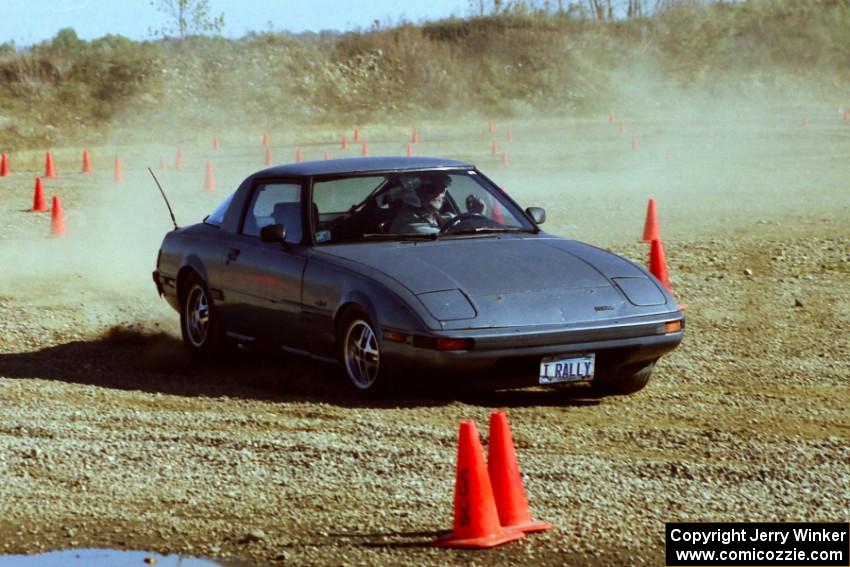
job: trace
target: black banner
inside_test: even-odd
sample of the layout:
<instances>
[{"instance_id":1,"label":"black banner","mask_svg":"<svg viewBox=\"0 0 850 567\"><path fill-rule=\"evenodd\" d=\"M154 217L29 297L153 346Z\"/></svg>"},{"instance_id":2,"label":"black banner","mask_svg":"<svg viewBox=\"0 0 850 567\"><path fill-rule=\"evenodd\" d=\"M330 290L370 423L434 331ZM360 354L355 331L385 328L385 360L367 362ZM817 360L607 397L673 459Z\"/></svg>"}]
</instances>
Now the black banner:
<instances>
[{"instance_id":1,"label":"black banner","mask_svg":"<svg viewBox=\"0 0 850 567\"><path fill-rule=\"evenodd\" d=\"M743 567L803 566L818 567L850 566L850 526L846 523L666 523L666 565L670 567L732 566Z\"/></svg>"}]
</instances>

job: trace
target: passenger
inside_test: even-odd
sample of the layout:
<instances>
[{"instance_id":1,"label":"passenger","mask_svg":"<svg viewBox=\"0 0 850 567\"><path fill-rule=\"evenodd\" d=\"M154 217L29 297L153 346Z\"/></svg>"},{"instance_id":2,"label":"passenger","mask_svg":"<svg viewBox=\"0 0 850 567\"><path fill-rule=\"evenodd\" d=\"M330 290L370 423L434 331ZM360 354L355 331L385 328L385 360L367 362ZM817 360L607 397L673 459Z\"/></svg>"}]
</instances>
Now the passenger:
<instances>
[{"instance_id":1,"label":"passenger","mask_svg":"<svg viewBox=\"0 0 850 567\"><path fill-rule=\"evenodd\" d=\"M445 202L446 193L451 184L451 177L446 174L436 174L421 178L421 183L415 190L418 203L414 204L406 203L394 220L391 227L391 232L397 234L406 234L411 233L428 234L439 233L442 227L456 216L450 212L445 213L441 211ZM484 202L479 198L473 195L469 195L466 200L467 211L471 213L483 214L485 207Z\"/></svg>"}]
</instances>

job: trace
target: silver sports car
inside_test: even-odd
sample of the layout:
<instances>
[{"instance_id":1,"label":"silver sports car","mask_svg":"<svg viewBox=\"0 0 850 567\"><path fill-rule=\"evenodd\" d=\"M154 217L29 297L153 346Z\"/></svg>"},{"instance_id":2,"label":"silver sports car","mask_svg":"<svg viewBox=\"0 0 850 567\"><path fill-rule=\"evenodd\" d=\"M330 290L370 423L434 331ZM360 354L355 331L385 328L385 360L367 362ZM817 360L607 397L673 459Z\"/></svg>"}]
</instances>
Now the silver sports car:
<instances>
[{"instance_id":1,"label":"silver sports car","mask_svg":"<svg viewBox=\"0 0 850 567\"><path fill-rule=\"evenodd\" d=\"M330 160L271 167L249 176L223 203L200 223L168 232L162 243L153 277L158 292L179 312L185 346L197 357L210 357L230 344L263 343L340 365L356 392L374 393L435 375L544 385L587 381L594 395L627 394L641 390L650 380L656 361L682 341L684 320L675 300L647 270L608 251L541 231L546 212L537 206L524 209L471 164L443 159L386 157Z\"/></svg>"}]
</instances>

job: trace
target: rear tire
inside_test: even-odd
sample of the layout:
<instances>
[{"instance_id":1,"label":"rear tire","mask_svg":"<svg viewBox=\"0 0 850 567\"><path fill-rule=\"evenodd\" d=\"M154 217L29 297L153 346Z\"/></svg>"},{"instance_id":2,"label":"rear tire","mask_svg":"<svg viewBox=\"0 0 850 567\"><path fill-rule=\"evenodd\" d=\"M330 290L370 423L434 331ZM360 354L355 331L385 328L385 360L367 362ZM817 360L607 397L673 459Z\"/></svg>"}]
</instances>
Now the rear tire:
<instances>
[{"instance_id":1,"label":"rear tire","mask_svg":"<svg viewBox=\"0 0 850 567\"><path fill-rule=\"evenodd\" d=\"M644 388L649 382L653 374L655 363L654 361L641 368L632 374L620 377L610 380L592 383L591 390L595 396L603 397L617 395L630 395L636 393Z\"/></svg>"},{"instance_id":2,"label":"rear tire","mask_svg":"<svg viewBox=\"0 0 850 567\"><path fill-rule=\"evenodd\" d=\"M220 354L226 340L220 322L217 312L207 285L196 273L189 274L184 285L185 292L181 294L180 316L181 324L181 332L184 345L193 357L197 359L211 359Z\"/></svg>"},{"instance_id":3,"label":"rear tire","mask_svg":"<svg viewBox=\"0 0 850 567\"><path fill-rule=\"evenodd\" d=\"M381 356L380 339L377 330L366 313L359 310L351 310L343 316L339 326L338 343L339 356L345 376L352 391L357 395L363 397L381 397L391 392L391 375L387 363Z\"/></svg>"}]
</instances>

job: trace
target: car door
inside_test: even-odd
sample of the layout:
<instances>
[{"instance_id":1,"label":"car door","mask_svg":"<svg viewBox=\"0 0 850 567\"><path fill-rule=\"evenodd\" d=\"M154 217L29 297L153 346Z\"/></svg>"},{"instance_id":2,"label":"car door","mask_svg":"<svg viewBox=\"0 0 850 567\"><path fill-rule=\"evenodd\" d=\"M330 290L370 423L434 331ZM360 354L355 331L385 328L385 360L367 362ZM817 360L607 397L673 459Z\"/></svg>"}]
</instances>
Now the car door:
<instances>
[{"instance_id":1,"label":"car door","mask_svg":"<svg viewBox=\"0 0 850 567\"><path fill-rule=\"evenodd\" d=\"M305 224L301 180L261 180L256 182L242 219L238 233L224 254L221 277L224 299L223 318L227 329L240 335L270 340L296 348L302 348L304 341L299 330L302 312L301 305L301 290L307 247L302 244ZM272 224L282 224L286 232L285 242L261 242L259 236L261 227Z\"/></svg>"}]
</instances>

